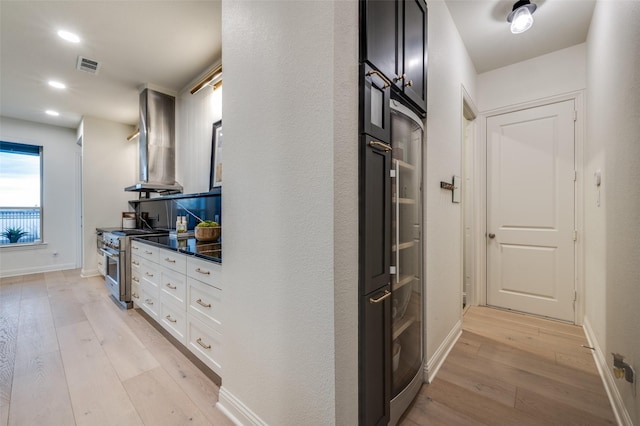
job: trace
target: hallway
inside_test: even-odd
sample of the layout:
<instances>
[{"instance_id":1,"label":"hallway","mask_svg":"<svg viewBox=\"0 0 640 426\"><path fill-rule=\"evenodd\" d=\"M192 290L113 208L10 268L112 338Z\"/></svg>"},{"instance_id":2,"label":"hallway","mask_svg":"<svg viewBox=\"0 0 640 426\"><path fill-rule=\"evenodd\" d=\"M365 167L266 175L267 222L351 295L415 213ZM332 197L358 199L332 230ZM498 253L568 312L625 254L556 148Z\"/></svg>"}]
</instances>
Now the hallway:
<instances>
[{"instance_id":1,"label":"hallway","mask_svg":"<svg viewBox=\"0 0 640 426\"><path fill-rule=\"evenodd\" d=\"M413 404L401 420L400 426L449 425L598 425L617 424L594 361L582 328L558 322L485 307L469 307L464 316L463 333L444 363L433 383L424 385Z\"/></svg>"}]
</instances>

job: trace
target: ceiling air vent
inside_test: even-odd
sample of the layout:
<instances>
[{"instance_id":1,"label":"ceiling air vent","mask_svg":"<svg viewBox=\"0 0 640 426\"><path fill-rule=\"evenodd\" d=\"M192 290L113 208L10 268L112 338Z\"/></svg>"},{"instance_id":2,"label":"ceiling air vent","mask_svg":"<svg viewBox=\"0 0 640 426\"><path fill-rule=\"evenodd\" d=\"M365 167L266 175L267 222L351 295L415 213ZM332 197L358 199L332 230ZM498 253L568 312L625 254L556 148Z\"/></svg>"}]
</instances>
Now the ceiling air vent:
<instances>
[{"instance_id":1,"label":"ceiling air vent","mask_svg":"<svg viewBox=\"0 0 640 426\"><path fill-rule=\"evenodd\" d=\"M97 74L99 70L100 65L97 61L93 60L80 56L78 56L77 69L83 71L93 74Z\"/></svg>"}]
</instances>

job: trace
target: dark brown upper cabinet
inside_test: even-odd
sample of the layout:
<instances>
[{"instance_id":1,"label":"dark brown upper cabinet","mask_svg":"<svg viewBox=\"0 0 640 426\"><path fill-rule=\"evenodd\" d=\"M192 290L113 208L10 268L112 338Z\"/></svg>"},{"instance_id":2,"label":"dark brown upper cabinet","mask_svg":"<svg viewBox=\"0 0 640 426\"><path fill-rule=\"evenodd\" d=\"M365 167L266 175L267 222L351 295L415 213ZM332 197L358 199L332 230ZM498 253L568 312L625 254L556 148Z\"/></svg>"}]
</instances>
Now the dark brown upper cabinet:
<instances>
[{"instance_id":1,"label":"dark brown upper cabinet","mask_svg":"<svg viewBox=\"0 0 640 426\"><path fill-rule=\"evenodd\" d=\"M427 6L424 0L367 0L361 2L361 16L364 27L361 31L361 62L365 61L384 74L387 79L393 83L394 90L422 115L426 114L427 84L427 35L428 15Z\"/></svg>"}]
</instances>

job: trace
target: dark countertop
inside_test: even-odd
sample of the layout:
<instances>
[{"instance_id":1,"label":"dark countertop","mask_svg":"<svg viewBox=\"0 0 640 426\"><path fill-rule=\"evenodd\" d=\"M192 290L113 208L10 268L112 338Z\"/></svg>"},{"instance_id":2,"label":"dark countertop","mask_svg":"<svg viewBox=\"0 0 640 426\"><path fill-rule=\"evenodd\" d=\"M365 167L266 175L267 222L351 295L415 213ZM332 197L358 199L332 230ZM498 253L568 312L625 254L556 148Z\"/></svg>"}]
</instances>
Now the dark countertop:
<instances>
[{"instance_id":1,"label":"dark countertop","mask_svg":"<svg viewBox=\"0 0 640 426\"><path fill-rule=\"evenodd\" d=\"M142 241L158 247L172 250L206 260L221 263L221 243L199 242L194 237L181 239L172 238L168 236L138 236L133 238L133 239Z\"/></svg>"}]
</instances>

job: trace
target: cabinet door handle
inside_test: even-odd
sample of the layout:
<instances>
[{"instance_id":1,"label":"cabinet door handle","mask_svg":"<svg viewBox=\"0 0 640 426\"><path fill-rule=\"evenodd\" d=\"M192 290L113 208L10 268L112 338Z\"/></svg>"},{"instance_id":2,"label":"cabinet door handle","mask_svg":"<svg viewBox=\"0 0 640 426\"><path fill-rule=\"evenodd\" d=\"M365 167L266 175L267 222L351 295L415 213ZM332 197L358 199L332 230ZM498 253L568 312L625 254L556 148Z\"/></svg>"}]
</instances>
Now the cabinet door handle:
<instances>
[{"instance_id":1,"label":"cabinet door handle","mask_svg":"<svg viewBox=\"0 0 640 426\"><path fill-rule=\"evenodd\" d=\"M206 349L211 349L211 345L205 344L203 343L201 338L198 338L196 341L199 345Z\"/></svg>"},{"instance_id":2,"label":"cabinet door handle","mask_svg":"<svg viewBox=\"0 0 640 426\"><path fill-rule=\"evenodd\" d=\"M394 77L394 82L397 82L398 81L406 78L406 74L403 74L399 76L395 78Z\"/></svg>"},{"instance_id":3,"label":"cabinet door handle","mask_svg":"<svg viewBox=\"0 0 640 426\"><path fill-rule=\"evenodd\" d=\"M145 303L149 304L147 305L152 305L154 304L152 300L150 299L145 299Z\"/></svg>"},{"instance_id":4,"label":"cabinet door handle","mask_svg":"<svg viewBox=\"0 0 640 426\"><path fill-rule=\"evenodd\" d=\"M138 250L139 248L136 246L132 245L132 249L134 250Z\"/></svg>"},{"instance_id":5,"label":"cabinet door handle","mask_svg":"<svg viewBox=\"0 0 640 426\"><path fill-rule=\"evenodd\" d=\"M408 87L413 86L413 82L414 81L410 80L406 83L405 82L405 87Z\"/></svg>"},{"instance_id":6,"label":"cabinet door handle","mask_svg":"<svg viewBox=\"0 0 640 426\"><path fill-rule=\"evenodd\" d=\"M199 269L201 268L196 268L196 272L206 275L210 275L210 272L205 270Z\"/></svg>"},{"instance_id":7,"label":"cabinet door handle","mask_svg":"<svg viewBox=\"0 0 640 426\"><path fill-rule=\"evenodd\" d=\"M139 279L136 277L132 277L132 280L139 283Z\"/></svg>"},{"instance_id":8,"label":"cabinet door handle","mask_svg":"<svg viewBox=\"0 0 640 426\"><path fill-rule=\"evenodd\" d=\"M377 70L371 70L365 74L368 76L371 76L375 74L376 75L380 77L384 82L384 87L383 85L382 89L385 89L391 86L391 82L380 72Z\"/></svg>"},{"instance_id":9,"label":"cabinet door handle","mask_svg":"<svg viewBox=\"0 0 640 426\"><path fill-rule=\"evenodd\" d=\"M166 261L170 263L176 263L176 260L175 259L171 259L167 257L168 258L163 259Z\"/></svg>"},{"instance_id":10,"label":"cabinet door handle","mask_svg":"<svg viewBox=\"0 0 640 426\"><path fill-rule=\"evenodd\" d=\"M139 264L139 262L138 262L134 260L133 262L132 260L132 264L136 265L137 267Z\"/></svg>"},{"instance_id":11,"label":"cabinet door handle","mask_svg":"<svg viewBox=\"0 0 640 426\"><path fill-rule=\"evenodd\" d=\"M211 307L211 304L205 303L201 301L203 300L199 299L195 302L197 303L204 307L209 308Z\"/></svg>"},{"instance_id":12,"label":"cabinet door handle","mask_svg":"<svg viewBox=\"0 0 640 426\"><path fill-rule=\"evenodd\" d=\"M153 255L153 252L145 250L145 254L151 255L152 253Z\"/></svg>"},{"instance_id":13,"label":"cabinet door handle","mask_svg":"<svg viewBox=\"0 0 640 426\"><path fill-rule=\"evenodd\" d=\"M379 303L391 296L391 291L387 290L385 290L383 295L377 298L369 298L370 303L375 304L375 303Z\"/></svg>"},{"instance_id":14,"label":"cabinet door handle","mask_svg":"<svg viewBox=\"0 0 640 426\"><path fill-rule=\"evenodd\" d=\"M137 293L133 293L132 296L133 298L138 299L139 299L139 297Z\"/></svg>"},{"instance_id":15,"label":"cabinet door handle","mask_svg":"<svg viewBox=\"0 0 640 426\"><path fill-rule=\"evenodd\" d=\"M148 272L145 272L145 276L146 275L150 277L153 277L154 275Z\"/></svg>"},{"instance_id":16,"label":"cabinet door handle","mask_svg":"<svg viewBox=\"0 0 640 426\"><path fill-rule=\"evenodd\" d=\"M369 141L368 145L373 148L382 151L387 152L392 150L392 148L390 145L377 141Z\"/></svg>"},{"instance_id":17,"label":"cabinet door handle","mask_svg":"<svg viewBox=\"0 0 640 426\"><path fill-rule=\"evenodd\" d=\"M178 288L176 286L172 286L171 283L166 283L166 286L171 289L174 290Z\"/></svg>"},{"instance_id":18,"label":"cabinet door handle","mask_svg":"<svg viewBox=\"0 0 640 426\"><path fill-rule=\"evenodd\" d=\"M167 315L165 318L169 321L174 323L178 321L177 320L172 318L170 315Z\"/></svg>"}]
</instances>

